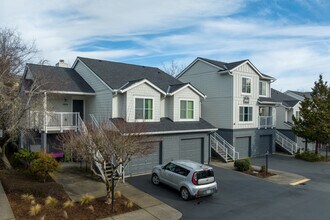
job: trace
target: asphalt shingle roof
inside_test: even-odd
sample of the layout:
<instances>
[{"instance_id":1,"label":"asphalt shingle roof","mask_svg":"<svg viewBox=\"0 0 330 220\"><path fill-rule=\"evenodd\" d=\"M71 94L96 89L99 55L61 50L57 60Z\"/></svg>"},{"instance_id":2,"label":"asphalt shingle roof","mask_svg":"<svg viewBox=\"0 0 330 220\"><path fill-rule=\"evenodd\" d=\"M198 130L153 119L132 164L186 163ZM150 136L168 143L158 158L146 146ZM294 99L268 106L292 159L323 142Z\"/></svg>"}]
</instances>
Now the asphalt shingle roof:
<instances>
[{"instance_id":1,"label":"asphalt shingle roof","mask_svg":"<svg viewBox=\"0 0 330 220\"><path fill-rule=\"evenodd\" d=\"M277 90L273 89L271 89L271 95L272 99L276 101L276 102L280 102L284 105L288 107L292 107L296 105L296 104L300 101L296 99Z\"/></svg>"},{"instance_id":2,"label":"asphalt shingle roof","mask_svg":"<svg viewBox=\"0 0 330 220\"><path fill-rule=\"evenodd\" d=\"M143 124L145 125L140 132L166 132L185 131L190 132L193 130L208 130L206 129L213 130L211 129L216 130L216 127L215 127L206 121L201 118L200 119L199 121L176 122L175 122L170 119L166 117L160 119L160 122L150 122ZM110 120L117 128L123 127L127 128L128 125L128 130L133 130L129 128L131 127L133 128L141 125L141 122L125 122L123 118L111 118ZM120 125L124 125L122 124L125 123L125 126L120 126Z\"/></svg>"},{"instance_id":3,"label":"asphalt shingle roof","mask_svg":"<svg viewBox=\"0 0 330 220\"><path fill-rule=\"evenodd\" d=\"M39 81L41 90L56 91L73 92L96 93L85 80L74 70L70 68L67 68L51 66L32 64L27 64L27 65L31 72L34 77ZM31 86L31 80L26 80L22 83L27 83L28 88L30 83Z\"/></svg>"},{"instance_id":4,"label":"asphalt shingle roof","mask_svg":"<svg viewBox=\"0 0 330 220\"><path fill-rule=\"evenodd\" d=\"M298 95L304 98L304 97L311 98L311 92L303 92L293 91L289 90L289 91Z\"/></svg>"},{"instance_id":5,"label":"asphalt shingle roof","mask_svg":"<svg viewBox=\"0 0 330 220\"><path fill-rule=\"evenodd\" d=\"M245 62L249 60L248 59L242 60L241 61L229 62L230 63L214 60L213 60L205 58L199 57L199 59L205 60L205 61L217 66L225 70L232 70L239 66ZM265 74L261 73L263 77L270 78L274 78L270 76Z\"/></svg>"},{"instance_id":6,"label":"asphalt shingle roof","mask_svg":"<svg viewBox=\"0 0 330 220\"><path fill-rule=\"evenodd\" d=\"M113 89L118 89L125 85L127 82L132 81L144 79L148 80L165 92L167 92L168 87L171 85L182 84L182 82L166 73L158 68L154 67L141 66L137 65L108 61L81 57L77 57L85 64L96 74L109 86Z\"/></svg>"}]
</instances>

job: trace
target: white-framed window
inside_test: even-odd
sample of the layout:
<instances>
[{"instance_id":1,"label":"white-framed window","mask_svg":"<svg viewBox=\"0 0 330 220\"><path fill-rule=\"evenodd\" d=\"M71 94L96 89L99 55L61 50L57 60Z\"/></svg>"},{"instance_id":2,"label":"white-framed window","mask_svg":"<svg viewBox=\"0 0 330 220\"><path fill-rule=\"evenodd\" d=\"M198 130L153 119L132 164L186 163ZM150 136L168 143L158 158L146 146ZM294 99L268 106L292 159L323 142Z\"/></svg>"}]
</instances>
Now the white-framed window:
<instances>
[{"instance_id":1,"label":"white-framed window","mask_svg":"<svg viewBox=\"0 0 330 220\"><path fill-rule=\"evenodd\" d=\"M153 118L153 99L151 98L135 98L135 119L150 120L154 119Z\"/></svg>"},{"instance_id":2,"label":"white-framed window","mask_svg":"<svg viewBox=\"0 0 330 220\"><path fill-rule=\"evenodd\" d=\"M259 81L259 95L262 96L266 96L267 87L267 83L264 81Z\"/></svg>"},{"instance_id":3,"label":"white-framed window","mask_svg":"<svg viewBox=\"0 0 330 220\"><path fill-rule=\"evenodd\" d=\"M253 119L253 107L247 106L240 106L239 109L239 121L242 122L251 122Z\"/></svg>"},{"instance_id":4,"label":"white-framed window","mask_svg":"<svg viewBox=\"0 0 330 220\"><path fill-rule=\"evenodd\" d=\"M192 100L180 100L180 119L194 119L194 101Z\"/></svg>"},{"instance_id":5,"label":"white-framed window","mask_svg":"<svg viewBox=\"0 0 330 220\"><path fill-rule=\"evenodd\" d=\"M251 78L246 77L242 77L242 93L249 94L251 94L251 80L252 82Z\"/></svg>"},{"instance_id":6,"label":"white-framed window","mask_svg":"<svg viewBox=\"0 0 330 220\"><path fill-rule=\"evenodd\" d=\"M300 118L300 111L296 111L295 114L295 118L298 119Z\"/></svg>"}]
</instances>

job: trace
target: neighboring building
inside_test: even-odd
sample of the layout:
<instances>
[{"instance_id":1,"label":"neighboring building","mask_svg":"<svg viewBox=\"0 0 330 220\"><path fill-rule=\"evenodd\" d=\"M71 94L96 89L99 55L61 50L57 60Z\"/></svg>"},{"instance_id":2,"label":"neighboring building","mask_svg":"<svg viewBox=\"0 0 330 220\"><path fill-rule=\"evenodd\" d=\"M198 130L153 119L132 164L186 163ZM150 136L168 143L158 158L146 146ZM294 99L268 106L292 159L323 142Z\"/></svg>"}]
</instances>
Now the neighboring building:
<instances>
[{"instance_id":1,"label":"neighboring building","mask_svg":"<svg viewBox=\"0 0 330 220\"><path fill-rule=\"evenodd\" d=\"M34 148L44 149L48 152L56 151L57 142L55 140L58 134L67 130L78 130L81 124L91 119L101 122L108 122L114 125L125 121L129 126L136 123L145 122L145 133L154 136L156 150L151 154L141 158L136 158L131 161L126 173L131 174L150 172L153 166L177 159L189 159L203 163L209 162L211 153L209 142L209 135L217 129L206 121L201 118L201 103L206 97L205 95L189 83L183 83L157 68L78 57L71 68L67 68L62 64L55 67L31 64L27 64L23 78L23 85L31 84L34 78L44 78L47 83L40 91L43 95L44 109L38 112L31 112L30 118L31 128L35 129L40 136L39 142L33 143L26 140L24 144ZM27 86L22 86L23 90Z\"/></svg>"},{"instance_id":2,"label":"neighboring building","mask_svg":"<svg viewBox=\"0 0 330 220\"><path fill-rule=\"evenodd\" d=\"M310 93L306 92L302 93L303 92L288 91L283 93L272 88L271 93L272 99L279 103L276 108L276 129L282 137L291 139L286 142L291 142L294 148L293 150L287 149L289 153L293 153L295 151L299 148L305 148L305 140L295 135L293 131L292 132L293 121L292 117L294 116L299 119L300 115L300 109L299 111L301 101L306 97L310 97ZM308 149L314 149L314 143L308 143Z\"/></svg>"},{"instance_id":3,"label":"neighboring building","mask_svg":"<svg viewBox=\"0 0 330 220\"><path fill-rule=\"evenodd\" d=\"M218 128L218 137L226 140L227 151L235 151L239 153L239 157L242 158L264 155L267 151L270 153L274 152L275 146L276 102L271 99L271 83L276 80L272 77L260 72L249 60L245 60L228 63L202 58L196 58L193 62L180 73L177 78L184 82L189 82L209 97L202 104L202 118L210 122ZM230 153L229 156L237 159L238 154Z\"/></svg>"}]
</instances>

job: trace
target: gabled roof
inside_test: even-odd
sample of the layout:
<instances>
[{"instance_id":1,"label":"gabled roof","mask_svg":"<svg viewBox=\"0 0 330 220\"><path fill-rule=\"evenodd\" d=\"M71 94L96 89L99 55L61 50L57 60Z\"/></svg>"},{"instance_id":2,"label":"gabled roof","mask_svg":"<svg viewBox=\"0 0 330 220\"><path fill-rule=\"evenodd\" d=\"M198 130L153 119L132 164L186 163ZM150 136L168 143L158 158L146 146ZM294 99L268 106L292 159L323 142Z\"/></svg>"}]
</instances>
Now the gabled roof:
<instances>
[{"instance_id":1,"label":"gabled roof","mask_svg":"<svg viewBox=\"0 0 330 220\"><path fill-rule=\"evenodd\" d=\"M166 73L158 68L154 67L141 66L137 65L116 62L101 60L87 58L81 57L76 58L80 60L89 68L111 88L114 90L118 90L119 89L129 82L133 82L136 80L146 79L159 88L166 93L169 85L181 84L182 82Z\"/></svg>"},{"instance_id":2,"label":"gabled roof","mask_svg":"<svg viewBox=\"0 0 330 220\"><path fill-rule=\"evenodd\" d=\"M59 67L43 65L40 65L28 63L26 71L30 70L32 74L34 79L38 80L40 85L40 90L56 92L79 93L94 94L95 92L85 80L74 70L70 68ZM26 84L25 88L29 87L32 83L31 79L26 79L22 81Z\"/></svg>"},{"instance_id":3,"label":"gabled roof","mask_svg":"<svg viewBox=\"0 0 330 220\"><path fill-rule=\"evenodd\" d=\"M240 66L246 63L248 63L251 67L262 79L269 80L274 80L276 79L268 75L261 73L248 59L232 62L225 62L209 59L207 58L197 57L193 62L180 73L177 77L178 78L182 75L195 63L200 60L209 64L219 69L219 72L223 72L227 73L233 71Z\"/></svg>"},{"instance_id":4,"label":"gabled roof","mask_svg":"<svg viewBox=\"0 0 330 220\"><path fill-rule=\"evenodd\" d=\"M299 101L299 100L294 98L279 91L274 89L271 89L271 95L272 99L278 102L280 102L286 107L294 107Z\"/></svg>"},{"instance_id":5,"label":"gabled roof","mask_svg":"<svg viewBox=\"0 0 330 220\"><path fill-rule=\"evenodd\" d=\"M302 98L306 97L311 99L311 92L302 92L289 90L286 92L290 92L296 94L297 95L302 97L300 98Z\"/></svg>"},{"instance_id":6,"label":"gabled roof","mask_svg":"<svg viewBox=\"0 0 330 220\"><path fill-rule=\"evenodd\" d=\"M141 128L141 133L148 134L168 134L175 133L208 132L216 131L218 129L200 117L200 121L193 121L175 122L170 119L166 117L163 118L161 118L159 122L151 122L145 123L145 127ZM130 125L133 128L138 126L136 125L141 125L141 122L127 122L122 118L111 118L110 120L116 127L120 128L123 123L125 123L125 128L128 128L128 130L135 130L133 129L129 129Z\"/></svg>"}]
</instances>

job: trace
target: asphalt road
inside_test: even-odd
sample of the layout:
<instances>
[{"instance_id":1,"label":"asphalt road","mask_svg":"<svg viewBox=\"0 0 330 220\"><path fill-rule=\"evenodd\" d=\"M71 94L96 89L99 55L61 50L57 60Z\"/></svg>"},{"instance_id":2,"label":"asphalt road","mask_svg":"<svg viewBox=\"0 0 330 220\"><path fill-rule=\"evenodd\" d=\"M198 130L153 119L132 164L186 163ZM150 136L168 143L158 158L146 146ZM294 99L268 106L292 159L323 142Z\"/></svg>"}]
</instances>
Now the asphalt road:
<instances>
[{"instance_id":1,"label":"asphalt road","mask_svg":"<svg viewBox=\"0 0 330 220\"><path fill-rule=\"evenodd\" d=\"M274 155L269 158L269 168L274 169L297 173L313 180L304 185L294 186L281 185L269 182L258 178L222 168L214 167L219 192L210 197L196 199L186 202L181 199L178 192L166 186L156 186L152 185L149 175L127 178L129 183L159 199L183 213L183 219L242 219L246 220L251 219L268 219L272 220L277 219L286 219L313 220L330 219L330 164L320 163L310 163L296 160L290 157ZM254 158L252 164L261 165L264 163L264 158Z\"/></svg>"}]
</instances>

